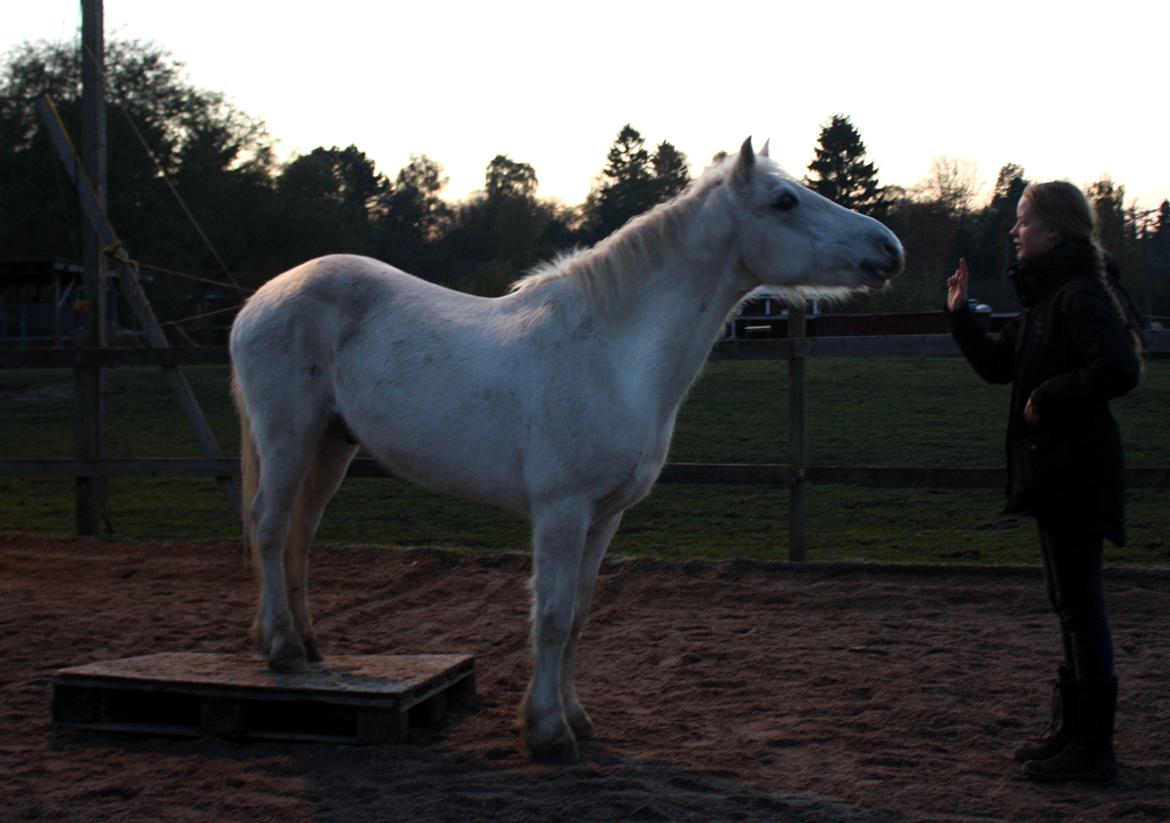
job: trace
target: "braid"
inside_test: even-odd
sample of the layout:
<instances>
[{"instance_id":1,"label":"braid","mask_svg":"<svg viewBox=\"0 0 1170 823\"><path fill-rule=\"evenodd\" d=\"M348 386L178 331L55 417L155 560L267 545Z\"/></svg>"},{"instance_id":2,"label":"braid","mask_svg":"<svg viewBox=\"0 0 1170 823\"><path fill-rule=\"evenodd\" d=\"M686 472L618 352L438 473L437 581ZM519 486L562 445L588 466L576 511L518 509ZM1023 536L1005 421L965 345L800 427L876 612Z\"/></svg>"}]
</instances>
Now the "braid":
<instances>
[{"instance_id":1,"label":"braid","mask_svg":"<svg viewBox=\"0 0 1170 823\"><path fill-rule=\"evenodd\" d=\"M1098 281L1110 300L1131 339L1133 350L1139 361L1140 373L1144 373L1146 351L1140 315L1129 296L1119 283L1115 286L1109 273L1105 252L1094 237L1097 226L1096 214L1092 204L1081 190L1069 182L1060 180L1041 183L1031 183L1020 197L1029 201L1036 215L1043 224L1056 230L1062 238L1090 243L1093 265Z\"/></svg>"},{"instance_id":2,"label":"braid","mask_svg":"<svg viewBox=\"0 0 1170 823\"><path fill-rule=\"evenodd\" d=\"M1092 238L1091 242L1094 265L1099 282L1108 296L1131 339L1134 352L1139 361L1140 374L1144 375L1146 351L1140 330L1134 323L1135 312L1131 304L1128 311L1126 304L1129 304L1128 296L1123 296L1114 288L1106 266L1105 253L1096 240Z\"/></svg>"}]
</instances>

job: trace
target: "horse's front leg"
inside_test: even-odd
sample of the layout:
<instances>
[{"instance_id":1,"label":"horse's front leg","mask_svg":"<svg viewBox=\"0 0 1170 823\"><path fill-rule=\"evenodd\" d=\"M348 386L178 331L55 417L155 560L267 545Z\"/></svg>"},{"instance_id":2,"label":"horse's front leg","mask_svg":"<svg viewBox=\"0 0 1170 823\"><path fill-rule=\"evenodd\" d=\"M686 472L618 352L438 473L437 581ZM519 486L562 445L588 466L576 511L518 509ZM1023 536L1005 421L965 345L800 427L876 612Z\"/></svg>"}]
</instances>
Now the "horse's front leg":
<instances>
[{"instance_id":1,"label":"horse's front leg","mask_svg":"<svg viewBox=\"0 0 1170 823\"><path fill-rule=\"evenodd\" d=\"M566 719L578 739L587 739L593 737L593 723L577 697L575 682L577 651L581 635L586 624L596 581L602 561L610 543L620 524L623 512L618 513L595 523L588 532L582 557L578 576L572 626L565 648L562 665L562 690Z\"/></svg>"},{"instance_id":2,"label":"horse's front leg","mask_svg":"<svg viewBox=\"0 0 1170 823\"><path fill-rule=\"evenodd\" d=\"M589 523L587 503L562 503L542 510L533 516L533 596L532 617L533 675L522 705L522 717L528 746L532 754L576 761L579 757L576 740L565 714L563 683L563 665L565 649L572 629L579 574Z\"/></svg>"}]
</instances>

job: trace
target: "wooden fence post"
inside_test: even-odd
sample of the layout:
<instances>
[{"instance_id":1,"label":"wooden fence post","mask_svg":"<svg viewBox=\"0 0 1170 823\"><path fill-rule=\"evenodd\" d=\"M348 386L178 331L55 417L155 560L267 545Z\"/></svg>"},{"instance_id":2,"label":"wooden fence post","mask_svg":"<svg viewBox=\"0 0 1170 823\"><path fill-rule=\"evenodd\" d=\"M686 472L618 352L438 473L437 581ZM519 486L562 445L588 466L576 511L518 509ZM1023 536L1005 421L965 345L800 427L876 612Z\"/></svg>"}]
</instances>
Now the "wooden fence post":
<instances>
[{"instance_id":1,"label":"wooden fence post","mask_svg":"<svg viewBox=\"0 0 1170 823\"><path fill-rule=\"evenodd\" d=\"M807 550L806 467L805 434L805 388L804 384L806 361L803 345L806 331L806 313L804 307L790 306L787 323L787 332L792 346L788 361L789 388L788 432L789 446L789 462L793 472L793 480L789 490L789 560L796 562L806 561Z\"/></svg>"},{"instance_id":2,"label":"wooden fence post","mask_svg":"<svg viewBox=\"0 0 1170 823\"><path fill-rule=\"evenodd\" d=\"M152 345L161 348L169 347L169 342L154 313L133 266L127 260L120 241L101 208L92 183L78 163L76 151L68 136L55 105L46 94L37 103L42 119L71 179L77 186L82 209L103 244L103 253L117 255L119 274L115 282L142 325L143 334ZM163 370L181 407L193 428L197 441L207 457L217 459L221 454L215 438L185 377L177 366L164 365ZM242 522L241 495L232 475L216 477L237 522Z\"/></svg>"},{"instance_id":3,"label":"wooden fence post","mask_svg":"<svg viewBox=\"0 0 1170 823\"><path fill-rule=\"evenodd\" d=\"M82 140L81 159L85 174L91 182L98 209L104 212L106 199L106 134L104 72L104 44L102 0L86 0L83 4L82 59ZM75 345L104 348L107 338L107 272L103 242L97 230L83 216L82 231L84 262L83 287L75 305ZM81 460L99 461L106 457L106 433L105 372L97 363L74 369L74 389L77 402L76 457ZM76 530L83 535L98 534L105 504L106 479L101 477L77 477L76 482Z\"/></svg>"}]
</instances>

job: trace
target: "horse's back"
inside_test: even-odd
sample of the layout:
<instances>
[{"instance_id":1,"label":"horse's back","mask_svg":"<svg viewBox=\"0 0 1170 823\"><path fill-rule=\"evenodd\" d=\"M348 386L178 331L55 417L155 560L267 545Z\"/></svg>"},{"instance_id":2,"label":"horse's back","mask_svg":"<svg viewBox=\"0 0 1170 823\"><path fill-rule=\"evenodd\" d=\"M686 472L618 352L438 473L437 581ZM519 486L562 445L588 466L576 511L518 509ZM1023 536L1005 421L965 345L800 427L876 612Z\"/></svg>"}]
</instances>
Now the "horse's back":
<instances>
[{"instance_id":1,"label":"horse's back","mask_svg":"<svg viewBox=\"0 0 1170 823\"><path fill-rule=\"evenodd\" d=\"M472 298L427 282L380 261L363 256L338 254L312 259L269 280L250 299L237 316L231 332L230 347L234 366L246 370L250 359L272 356L296 360L298 356L321 357L335 354L338 348L380 324L409 324L422 321L422 314L458 314L458 304Z\"/></svg>"},{"instance_id":2,"label":"horse's back","mask_svg":"<svg viewBox=\"0 0 1170 823\"><path fill-rule=\"evenodd\" d=\"M266 334L295 321L298 325L308 322L317 325L332 320L361 318L370 308L393 298L395 292L414 287L422 281L387 264L367 257L337 254L325 256L308 261L274 277L261 286L239 313L233 327L233 344L240 343L249 335Z\"/></svg>"}]
</instances>

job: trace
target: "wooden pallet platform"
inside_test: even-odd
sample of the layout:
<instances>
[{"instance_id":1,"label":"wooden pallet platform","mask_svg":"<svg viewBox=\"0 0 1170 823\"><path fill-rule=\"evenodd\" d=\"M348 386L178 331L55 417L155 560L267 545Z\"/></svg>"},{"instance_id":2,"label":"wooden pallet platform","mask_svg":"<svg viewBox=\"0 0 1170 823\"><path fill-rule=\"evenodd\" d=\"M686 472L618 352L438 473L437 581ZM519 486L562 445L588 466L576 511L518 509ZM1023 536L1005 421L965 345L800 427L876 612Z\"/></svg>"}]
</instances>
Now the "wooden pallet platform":
<instances>
[{"instance_id":1,"label":"wooden pallet platform","mask_svg":"<svg viewBox=\"0 0 1170 823\"><path fill-rule=\"evenodd\" d=\"M405 741L412 724L433 728L446 716L449 699L464 699L475 695L474 657L469 655L380 655L331 657L303 672L280 673L269 670L263 660L255 655L163 653L85 665L58 671L53 681L52 716L55 724L96 730L188 735L210 734L222 737L321 741L364 744Z\"/></svg>"}]
</instances>

